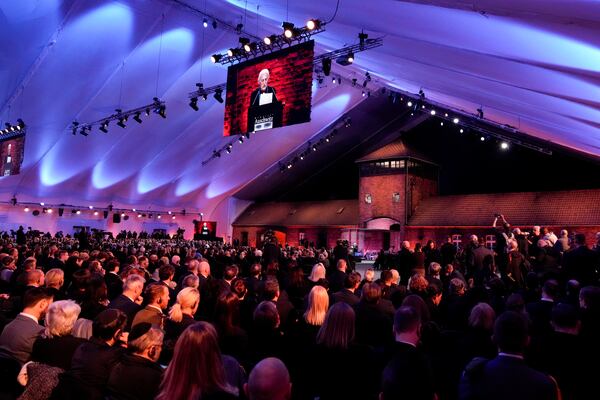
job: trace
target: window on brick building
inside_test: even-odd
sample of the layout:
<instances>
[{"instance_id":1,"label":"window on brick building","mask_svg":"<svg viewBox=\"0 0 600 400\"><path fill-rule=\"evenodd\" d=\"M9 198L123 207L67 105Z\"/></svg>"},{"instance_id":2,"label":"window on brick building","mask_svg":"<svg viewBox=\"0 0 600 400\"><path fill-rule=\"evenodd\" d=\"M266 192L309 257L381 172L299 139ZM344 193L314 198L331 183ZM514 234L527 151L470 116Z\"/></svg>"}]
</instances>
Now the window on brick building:
<instances>
[{"instance_id":1,"label":"window on brick building","mask_svg":"<svg viewBox=\"0 0 600 400\"><path fill-rule=\"evenodd\" d=\"M452 243L457 249L459 248L462 243L462 235L460 234L453 234L451 237Z\"/></svg>"},{"instance_id":2,"label":"window on brick building","mask_svg":"<svg viewBox=\"0 0 600 400\"><path fill-rule=\"evenodd\" d=\"M305 232L299 232L299 243L302 243L306 238L306 236Z\"/></svg>"},{"instance_id":3,"label":"window on brick building","mask_svg":"<svg viewBox=\"0 0 600 400\"><path fill-rule=\"evenodd\" d=\"M490 249L495 249L496 243L496 239L495 235L486 235L485 238L485 246Z\"/></svg>"},{"instance_id":4,"label":"window on brick building","mask_svg":"<svg viewBox=\"0 0 600 400\"><path fill-rule=\"evenodd\" d=\"M396 192L395 191L392 195L392 201L395 203L399 203L400 201L400 193Z\"/></svg>"}]
</instances>

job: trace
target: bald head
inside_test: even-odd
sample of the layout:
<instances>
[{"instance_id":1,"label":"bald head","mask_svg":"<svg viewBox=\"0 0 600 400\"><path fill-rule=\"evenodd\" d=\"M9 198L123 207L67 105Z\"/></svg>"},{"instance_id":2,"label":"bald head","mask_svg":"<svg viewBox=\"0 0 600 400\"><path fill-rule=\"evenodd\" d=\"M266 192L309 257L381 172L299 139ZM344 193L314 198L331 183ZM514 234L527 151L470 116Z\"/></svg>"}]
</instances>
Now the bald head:
<instances>
[{"instance_id":1,"label":"bald head","mask_svg":"<svg viewBox=\"0 0 600 400\"><path fill-rule=\"evenodd\" d=\"M286 400L291 398L291 384L288 370L282 361L276 358L266 358L258 363L251 372L245 389L250 400Z\"/></svg>"}]
</instances>

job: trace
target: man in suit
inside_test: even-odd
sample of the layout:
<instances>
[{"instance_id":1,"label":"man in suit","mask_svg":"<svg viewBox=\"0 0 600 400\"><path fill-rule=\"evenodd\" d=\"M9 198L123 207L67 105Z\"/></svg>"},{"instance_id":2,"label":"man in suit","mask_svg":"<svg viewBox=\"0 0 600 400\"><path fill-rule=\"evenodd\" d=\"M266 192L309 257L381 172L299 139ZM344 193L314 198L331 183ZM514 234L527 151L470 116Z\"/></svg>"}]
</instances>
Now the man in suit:
<instances>
[{"instance_id":1,"label":"man in suit","mask_svg":"<svg viewBox=\"0 0 600 400\"><path fill-rule=\"evenodd\" d=\"M251 107L260 105L260 96L263 94L272 94L272 102L278 102L275 89L267 84L270 77L270 73L268 69L264 69L259 72L258 79L258 83L259 87L251 93L251 101L250 105Z\"/></svg>"},{"instance_id":2,"label":"man in suit","mask_svg":"<svg viewBox=\"0 0 600 400\"><path fill-rule=\"evenodd\" d=\"M531 335L535 337L549 335L552 331L551 320L552 310L560 293L560 288L558 282L554 280L547 280L543 285L542 289L541 300L527 304L526 309L532 323L531 328Z\"/></svg>"},{"instance_id":3,"label":"man in suit","mask_svg":"<svg viewBox=\"0 0 600 400\"><path fill-rule=\"evenodd\" d=\"M362 296L360 301L353 306L356 318L356 341L360 344L368 345L376 347L384 345L392 341L392 320L394 313L394 309L391 302L381 298L382 292L381 287L376 283L364 283L362 290Z\"/></svg>"},{"instance_id":4,"label":"man in suit","mask_svg":"<svg viewBox=\"0 0 600 400\"><path fill-rule=\"evenodd\" d=\"M129 330L136 314L141 308L141 303L143 300L142 295L145 279L136 274L128 276L123 286L123 293L109 303L109 309L116 309L122 311L127 317L127 323L126 330Z\"/></svg>"},{"instance_id":5,"label":"man in suit","mask_svg":"<svg viewBox=\"0 0 600 400\"><path fill-rule=\"evenodd\" d=\"M32 288L25 293L23 299L23 311L12 321L4 328L0 337L0 357L16 360L22 365L29 361L34 343L44 330L44 327L39 324L39 320L44 318L48 308L53 299L51 294L46 288Z\"/></svg>"},{"instance_id":6,"label":"man in suit","mask_svg":"<svg viewBox=\"0 0 600 400\"><path fill-rule=\"evenodd\" d=\"M341 259L337 261L336 270L332 271L328 278L330 291L335 293L342 289L343 289L346 276L347 264L346 260Z\"/></svg>"},{"instance_id":7,"label":"man in suit","mask_svg":"<svg viewBox=\"0 0 600 400\"><path fill-rule=\"evenodd\" d=\"M431 400L435 398L433 373L429 362L425 355L417 348L420 338L421 321L419 315L413 307L401 307L395 312L393 329L395 342L392 348L393 356L382 373L382 391L380 399L384 400L404 398L418 400Z\"/></svg>"},{"instance_id":8,"label":"man in suit","mask_svg":"<svg viewBox=\"0 0 600 400\"><path fill-rule=\"evenodd\" d=\"M108 296L109 300L113 300L121 294L123 289L123 281L119 275L120 263L115 259L108 262L106 266L106 273L104 277L107 286Z\"/></svg>"},{"instance_id":9,"label":"man in suit","mask_svg":"<svg viewBox=\"0 0 600 400\"><path fill-rule=\"evenodd\" d=\"M171 265L164 265L158 269L159 283L167 288L169 292L169 297L170 299L169 306L171 306L175 303L176 299L176 293L175 289L176 285L173 280L175 275L176 269Z\"/></svg>"},{"instance_id":10,"label":"man in suit","mask_svg":"<svg viewBox=\"0 0 600 400\"><path fill-rule=\"evenodd\" d=\"M587 247L585 234L575 234L575 242L576 248L565 252L563 258L563 266L567 279L575 279L585 286L598 283L598 273L597 269L599 260L598 254Z\"/></svg>"},{"instance_id":11,"label":"man in suit","mask_svg":"<svg viewBox=\"0 0 600 400\"><path fill-rule=\"evenodd\" d=\"M270 357L264 359L257 364L251 372L248 379L248 383L244 385L244 390L247 396L251 400L261 400L265 399L276 400L287 400L291 398L291 391L292 385L288 371L284 363L279 358Z\"/></svg>"},{"instance_id":12,"label":"man in suit","mask_svg":"<svg viewBox=\"0 0 600 400\"><path fill-rule=\"evenodd\" d=\"M360 300L356 293L361 281L360 273L356 272L352 272L345 276L344 283L344 287L340 291L336 292L331 295L331 303L343 302L351 306L357 304Z\"/></svg>"},{"instance_id":13,"label":"man in suit","mask_svg":"<svg viewBox=\"0 0 600 400\"><path fill-rule=\"evenodd\" d=\"M465 369L459 388L459 399L485 399L494 400L498 399L525 400L557 400L558 392L555 382L548 376L531 368L525 363L523 354L529 342L528 329L528 321L524 315L513 311L507 311L498 317L495 324L493 338L499 348L499 353L497 357L489 361L476 358Z\"/></svg>"},{"instance_id":14,"label":"man in suit","mask_svg":"<svg viewBox=\"0 0 600 400\"><path fill-rule=\"evenodd\" d=\"M162 330L164 317L163 310L168 307L169 299L169 293L168 288L163 285L158 283L155 283L148 286L145 292L145 296L148 301L148 303L145 308L137 312L131 326L134 327L140 323L147 322L161 328Z\"/></svg>"},{"instance_id":15,"label":"man in suit","mask_svg":"<svg viewBox=\"0 0 600 400\"><path fill-rule=\"evenodd\" d=\"M281 293L279 284L277 279L273 278L266 281L264 285L264 299L273 302L276 306L280 319L280 327L285 331L292 323L296 316L294 305L289 300L286 292Z\"/></svg>"}]
</instances>

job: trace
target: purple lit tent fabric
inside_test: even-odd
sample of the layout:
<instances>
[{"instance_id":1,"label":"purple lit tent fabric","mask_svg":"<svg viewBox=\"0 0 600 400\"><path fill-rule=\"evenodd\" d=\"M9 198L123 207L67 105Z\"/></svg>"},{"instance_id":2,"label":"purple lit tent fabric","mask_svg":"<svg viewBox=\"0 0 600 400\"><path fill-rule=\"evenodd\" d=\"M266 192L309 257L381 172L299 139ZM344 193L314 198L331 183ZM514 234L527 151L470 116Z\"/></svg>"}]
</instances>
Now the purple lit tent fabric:
<instances>
[{"instance_id":1,"label":"purple lit tent fabric","mask_svg":"<svg viewBox=\"0 0 600 400\"><path fill-rule=\"evenodd\" d=\"M201 163L229 140L222 137L223 105L209 98L196 113L188 105L187 93L195 89L195 82L203 82L205 87L225 82L226 67L209 63L210 55L238 45L236 32L202 27L202 17L171 1L20 0L0 2L0 56L0 117L3 122L23 118L28 124L27 146L21 175L0 178L0 197L8 201L15 192L20 200L105 205L110 201L127 206L202 209L208 218L221 219L221 208L237 191L364 99L359 92L348 85L319 87L314 82L312 122L257 134L248 145L236 145L233 156L223 156L202 167ZM368 69L375 82L415 93L422 87L428 98L473 113L482 105L487 118L553 142L593 155L600 155L600 1L543 1L487 0L471 2L435 0L427 1L342 0L334 21L316 38L317 54L357 42L357 34L362 28L371 38L383 36L383 47L357 54L354 67L333 67L343 78L355 75L360 80ZM289 1L289 18L284 0L247 1L236 0L206 1L206 12L235 25L246 15L245 30L260 37L280 31L280 22L286 19L300 25L313 16L327 21L334 13L336 0ZM112 113L117 108L130 109L150 102L155 95L167 102L167 120L154 115L141 125L130 120L125 130L112 124L107 135L95 129L88 137L70 135L70 121L92 122ZM203 10L205 2L182 0Z\"/></svg>"}]
</instances>

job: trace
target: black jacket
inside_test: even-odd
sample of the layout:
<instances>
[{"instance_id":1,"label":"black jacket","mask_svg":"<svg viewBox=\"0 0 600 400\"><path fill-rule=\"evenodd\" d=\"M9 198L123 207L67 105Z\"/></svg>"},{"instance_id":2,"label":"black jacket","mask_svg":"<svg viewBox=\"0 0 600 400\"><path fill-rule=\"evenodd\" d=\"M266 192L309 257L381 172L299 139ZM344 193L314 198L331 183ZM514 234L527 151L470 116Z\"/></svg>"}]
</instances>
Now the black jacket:
<instances>
[{"instance_id":1,"label":"black jacket","mask_svg":"<svg viewBox=\"0 0 600 400\"><path fill-rule=\"evenodd\" d=\"M107 384L108 399L115 400L153 400L159 392L159 386L161 382L163 371L160 365L147 359L131 354L126 354L111 372Z\"/></svg>"}]
</instances>

